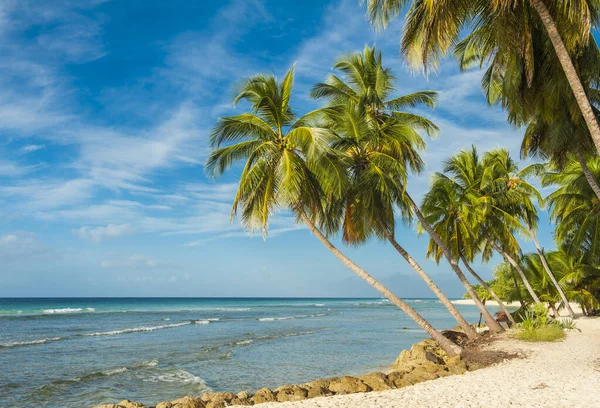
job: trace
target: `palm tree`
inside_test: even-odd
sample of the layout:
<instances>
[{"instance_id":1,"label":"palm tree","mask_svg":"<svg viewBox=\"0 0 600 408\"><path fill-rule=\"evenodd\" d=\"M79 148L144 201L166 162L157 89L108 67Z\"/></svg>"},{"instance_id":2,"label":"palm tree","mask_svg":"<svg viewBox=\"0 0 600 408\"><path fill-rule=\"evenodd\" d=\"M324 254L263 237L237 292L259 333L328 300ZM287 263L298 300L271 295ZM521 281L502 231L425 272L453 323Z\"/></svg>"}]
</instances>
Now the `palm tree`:
<instances>
[{"instance_id":1,"label":"palm tree","mask_svg":"<svg viewBox=\"0 0 600 408\"><path fill-rule=\"evenodd\" d=\"M426 219L451 250L454 256L461 259L466 268L479 283L482 290L478 294L485 293L497 302L499 306L513 324L517 323L500 298L492 289L470 265L478 250L477 237L475 232L479 223L477 217L481 215L476 206L469 205L475 197L471 197L472 193L464 189L455 181L440 173L436 173L433 177L429 192L425 195L421 208ZM443 254L434 240L430 239L427 255L434 258L438 264ZM486 299L482 298L484 304Z\"/></svg>"},{"instance_id":2,"label":"palm tree","mask_svg":"<svg viewBox=\"0 0 600 408\"><path fill-rule=\"evenodd\" d=\"M357 53L346 55L338 59L333 69L339 70L343 76L330 75L325 82L316 85L311 94L315 98L327 98L332 106L343 106L358 113L332 121L343 126L343 132L348 135L338 142L338 147L350 158L351 174L355 176L357 188L351 193L352 199L347 201L344 229L344 237L348 242L365 240L359 235L372 233L372 230L362 231L365 227L374 229L379 237L388 240L438 296L443 295L416 262L399 244L394 238L393 205L398 205L407 219L413 211L420 217L420 211L406 190L406 167L418 173L424 166L417 150L424 148L424 143L416 130L421 129L430 134L438 130L435 125L423 117L399 110L404 108L425 104L433 107L436 94L428 90L394 98L391 95L394 89L392 73L383 67L381 53L374 48L365 47L363 54ZM452 267L484 316L491 331L502 331L501 327L490 314L477 296L456 262L447 251ZM446 297L439 298L471 336L475 334ZM360 202L367 211L379 210L365 223L361 213L356 210L356 202ZM385 171L390 171L397 180L391 181L385 180ZM391 187L394 190L380 197L381 192ZM380 209L379 199L385 203L385 211ZM369 182L361 179L369 176ZM369 167L376 160L375 167ZM349 222L356 218L358 222Z\"/></svg>"},{"instance_id":3,"label":"palm tree","mask_svg":"<svg viewBox=\"0 0 600 408\"><path fill-rule=\"evenodd\" d=\"M563 302L569 314L573 318L574 314L567 299L551 269L547 261L536 234L538 216L537 209L532 200L532 196L541 204L543 200L537 189L525 180L530 168L519 170L517 163L511 159L509 152L505 149L497 149L485 154L483 161L483 166L489 174L490 181L487 185L492 186L494 195L498 201L497 205L509 214L513 215L523 223L526 230L533 240L543 267Z\"/></svg>"},{"instance_id":4,"label":"palm tree","mask_svg":"<svg viewBox=\"0 0 600 408\"><path fill-rule=\"evenodd\" d=\"M587 258L589 264L600 264L600 202L587 182L580 166L575 161L571 161L561 170L550 168L541 178L542 186L554 186L559 187L546 198L550 212L551 219L556 223L555 238L558 244L574 256ZM589 167L595 178L600 177L600 158L596 157L589 162Z\"/></svg>"},{"instance_id":5,"label":"palm tree","mask_svg":"<svg viewBox=\"0 0 600 408\"><path fill-rule=\"evenodd\" d=\"M516 61L521 61L529 85L539 72L535 70L534 33L542 28L548 37L544 37L545 49L553 49L570 87L597 150L600 154L600 128L589 99L571 57L588 44L591 38L590 28L598 23L597 4L591 0L565 3L557 0L533 0L518 2L511 0L438 1L422 0L367 0L369 20L378 28L385 28L390 20L398 15L405 4L411 3L406 19L401 49L412 64L426 69L437 66L441 57L459 42L467 27L471 32L467 35L469 43L494 66L511 69Z\"/></svg>"},{"instance_id":6,"label":"palm tree","mask_svg":"<svg viewBox=\"0 0 600 408\"><path fill-rule=\"evenodd\" d=\"M499 205L496 186L498 182L490 169L485 167L480 159L474 146L469 150L464 150L447 159L444 171L462 196L463 203L468 206L463 211L468 213L467 224L463 229L463 238L465 227L472 233L470 239L473 243L464 246L460 249L481 247L483 261L489 261L492 255L492 250L498 252L517 271L529 293L536 303L540 303L539 299L517 261L520 247L513 233L522 228L517 219ZM472 252L467 252L467 260L473 256ZM507 182L500 180L500 186Z\"/></svg>"},{"instance_id":7,"label":"palm tree","mask_svg":"<svg viewBox=\"0 0 600 408\"><path fill-rule=\"evenodd\" d=\"M234 103L244 100L251 104L253 112L220 118L211 135L211 145L213 149L206 163L207 173L213 177L221 174L239 160L245 160L232 210L232 216L241 211L241 221L245 228L251 231L260 230L266 235L269 218L274 211L281 209L291 210L328 249L345 265L400 308L418 324L450 355L459 355L462 349L446 338L412 308L334 246L318 227L318 223L324 223L327 200L341 197L339 193L345 191L346 175L330 157L328 130L311 125L316 113L297 118L290 105L294 77L292 68L279 84L274 76L256 75L248 79L235 99Z\"/></svg>"}]
</instances>

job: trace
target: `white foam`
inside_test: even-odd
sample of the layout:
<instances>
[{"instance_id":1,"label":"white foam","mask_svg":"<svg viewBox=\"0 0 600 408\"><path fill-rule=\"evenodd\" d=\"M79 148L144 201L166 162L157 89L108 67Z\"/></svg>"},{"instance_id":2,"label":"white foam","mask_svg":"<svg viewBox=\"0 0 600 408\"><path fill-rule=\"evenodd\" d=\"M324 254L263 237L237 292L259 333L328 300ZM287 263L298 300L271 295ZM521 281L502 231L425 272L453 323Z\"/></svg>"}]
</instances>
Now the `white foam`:
<instances>
[{"instance_id":1,"label":"white foam","mask_svg":"<svg viewBox=\"0 0 600 408\"><path fill-rule=\"evenodd\" d=\"M253 341L252 339L249 339L241 341L235 343L235 345L247 345L252 343Z\"/></svg>"},{"instance_id":2,"label":"white foam","mask_svg":"<svg viewBox=\"0 0 600 408\"><path fill-rule=\"evenodd\" d=\"M63 338L59 337L54 337L50 338L47 338L35 340L28 341L12 342L4 343L0 343L0 348L6 348L22 346L33 345L43 344L48 342L61 340Z\"/></svg>"},{"instance_id":3,"label":"white foam","mask_svg":"<svg viewBox=\"0 0 600 408\"><path fill-rule=\"evenodd\" d=\"M109 376L121 373L128 371L128 368L126 367L121 367L123 368L119 368L111 370L103 371L102 374L106 376Z\"/></svg>"},{"instance_id":4,"label":"white foam","mask_svg":"<svg viewBox=\"0 0 600 408\"><path fill-rule=\"evenodd\" d=\"M158 373L147 378L142 379L142 381L156 383L156 382L179 383L194 383L202 385L203 387L207 387L205 383L201 378L183 370L178 369L176 370L164 373Z\"/></svg>"},{"instance_id":5,"label":"white foam","mask_svg":"<svg viewBox=\"0 0 600 408\"><path fill-rule=\"evenodd\" d=\"M218 321L221 319L219 318L209 318L205 320L212 321Z\"/></svg>"},{"instance_id":6,"label":"white foam","mask_svg":"<svg viewBox=\"0 0 600 408\"><path fill-rule=\"evenodd\" d=\"M103 332L84 334L84 336L110 336L130 333L139 332L149 332L157 330L173 328L179 327L193 323L189 320L188 322L184 322L173 324L157 326L153 326L133 328Z\"/></svg>"},{"instance_id":7,"label":"white foam","mask_svg":"<svg viewBox=\"0 0 600 408\"><path fill-rule=\"evenodd\" d=\"M60 309L45 309L41 312L44 314L54 314L71 313L75 313L80 312L84 309L80 308L64 308Z\"/></svg>"},{"instance_id":8,"label":"white foam","mask_svg":"<svg viewBox=\"0 0 600 408\"><path fill-rule=\"evenodd\" d=\"M322 307L326 305L324 304L320 303L322 304L315 304L314 306L318 307Z\"/></svg>"},{"instance_id":9,"label":"white foam","mask_svg":"<svg viewBox=\"0 0 600 408\"><path fill-rule=\"evenodd\" d=\"M218 308L215 310L222 311L226 311L224 312L233 311L248 311L251 309L249 308Z\"/></svg>"},{"instance_id":10,"label":"white foam","mask_svg":"<svg viewBox=\"0 0 600 408\"><path fill-rule=\"evenodd\" d=\"M259 318L256 320L261 321L273 321L288 320L296 318L294 317L269 317L265 318Z\"/></svg>"},{"instance_id":11,"label":"white foam","mask_svg":"<svg viewBox=\"0 0 600 408\"><path fill-rule=\"evenodd\" d=\"M201 324L206 325L204 324L208 324L211 322L208 320L196 320L192 322L195 324Z\"/></svg>"}]
</instances>

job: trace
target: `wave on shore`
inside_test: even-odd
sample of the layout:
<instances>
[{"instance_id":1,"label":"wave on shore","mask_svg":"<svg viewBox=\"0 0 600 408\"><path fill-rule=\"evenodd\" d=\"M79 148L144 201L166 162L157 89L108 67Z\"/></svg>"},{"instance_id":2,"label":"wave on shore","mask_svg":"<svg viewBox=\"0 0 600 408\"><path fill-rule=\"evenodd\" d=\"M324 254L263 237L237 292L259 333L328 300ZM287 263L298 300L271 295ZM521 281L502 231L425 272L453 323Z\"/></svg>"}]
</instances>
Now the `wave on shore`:
<instances>
[{"instance_id":1,"label":"wave on shore","mask_svg":"<svg viewBox=\"0 0 600 408\"><path fill-rule=\"evenodd\" d=\"M26 341L17 341L5 343L0 343L0 349L5 348L10 348L14 347L34 345L43 344L50 342L57 341L63 339L62 337L49 337L51 338L46 338L34 340Z\"/></svg>"},{"instance_id":2,"label":"wave on shore","mask_svg":"<svg viewBox=\"0 0 600 408\"><path fill-rule=\"evenodd\" d=\"M85 334L82 336L111 336L130 333L139 332L149 332L158 330L174 328L192 324L192 323L199 324L208 324L208 321L200 321L207 323L198 323L199 321L188 321L184 322L166 325L141 327L110 331Z\"/></svg>"}]
</instances>

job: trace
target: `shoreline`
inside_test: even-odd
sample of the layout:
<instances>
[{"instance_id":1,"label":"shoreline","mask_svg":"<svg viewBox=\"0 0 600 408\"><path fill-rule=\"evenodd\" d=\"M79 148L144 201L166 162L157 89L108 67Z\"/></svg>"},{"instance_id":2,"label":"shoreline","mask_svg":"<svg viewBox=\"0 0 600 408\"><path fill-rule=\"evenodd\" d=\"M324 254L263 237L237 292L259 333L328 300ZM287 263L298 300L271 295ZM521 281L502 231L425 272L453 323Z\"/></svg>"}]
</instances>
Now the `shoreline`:
<instances>
[{"instance_id":1,"label":"shoreline","mask_svg":"<svg viewBox=\"0 0 600 408\"><path fill-rule=\"evenodd\" d=\"M476 306L472 299L460 299L458 300L452 300L451 303L455 305L464 306ZM570 305L573 311L576 315L582 315L583 313L579 304L574 302L569 302ZM520 302L517 301L513 302L504 302L504 305L508 308L513 308L517 309L521 307ZM492 306L499 307L498 302L491 300L487 300L485 303L486 306ZM561 313L566 312L562 306L558 311L561 317L566 317Z\"/></svg>"}]
</instances>

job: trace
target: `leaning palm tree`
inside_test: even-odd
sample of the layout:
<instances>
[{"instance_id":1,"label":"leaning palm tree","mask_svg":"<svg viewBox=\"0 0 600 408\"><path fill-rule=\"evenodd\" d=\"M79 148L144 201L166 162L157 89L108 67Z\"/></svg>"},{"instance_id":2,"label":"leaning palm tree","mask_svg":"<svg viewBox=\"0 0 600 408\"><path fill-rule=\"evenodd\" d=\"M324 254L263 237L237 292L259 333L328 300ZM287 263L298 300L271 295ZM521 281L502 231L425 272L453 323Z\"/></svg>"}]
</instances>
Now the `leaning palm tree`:
<instances>
[{"instance_id":1,"label":"leaning palm tree","mask_svg":"<svg viewBox=\"0 0 600 408\"><path fill-rule=\"evenodd\" d=\"M261 230L266 235L270 216L278 209L289 209L340 261L396 305L418 324L450 355L460 354L461 349L444 336L405 302L347 257L333 245L318 226L326 220L325 208L328 200L339 198L339 193L345 191L346 177L334 160L330 160L328 133L325 129L312 125L313 112L297 119L290 105L293 83L293 68L286 75L280 84L273 76L256 75L248 79L235 99L234 103L244 100L251 104L252 112L220 118L211 135L211 146L213 150L207 160L206 168L209 175L218 176L238 161L245 160L232 210L232 216L240 212L242 224L250 231Z\"/></svg>"},{"instance_id":2,"label":"leaning palm tree","mask_svg":"<svg viewBox=\"0 0 600 408\"><path fill-rule=\"evenodd\" d=\"M403 134L402 139L388 139L389 144L378 158L379 161L396 160L394 164L405 170L397 175L405 174L408 167L415 172L421 171L423 164L418 152L419 148L424 147L424 143L415 129L420 129L430 134L438 130L435 125L421 116L401 111L402 109L423 104L433 107L435 100L435 93L430 91L422 91L399 97L393 97L394 86L393 82L394 78L390 70L383 67L381 53L374 48L365 47L364 52L346 55L339 58L333 69L341 71L342 77L331 74L324 83L317 84L310 94L315 98L327 98L332 106L344 105L364 114L364 119L373 135L363 147L369 145L388 134ZM491 331L498 332L503 330L486 308L477 295L455 259L435 232L424 219L418 207L406 190L405 180L400 180L397 184L398 191L391 198L407 218L414 212L435 241L438 241L453 270L457 275L483 315ZM380 236L390 241L395 248L413 267L417 266L415 262L407 257L407 253L393 238L392 223L383 218L375 221L377 226L381 221ZM353 151L359 166L365 166L365 152L356 146L343 146ZM421 272L417 271L434 292L440 293ZM352 121L349 125L351 131L353 125Z\"/></svg>"},{"instance_id":3,"label":"leaning palm tree","mask_svg":"<svg viewBox=\"0 0 600 408\"><path fill-rule=\"evenodd\" d=\"M485 154L483 161L483 166L489 174L488 186L492 186L493 194L498 202L497 206L518 219L523 225L535 244L542 266L563 302L571 318L575 315L564 293L548 263L537 237L538 211L532 199L536 199L538 203L543 203L542 198L536 188L525 180L530 168L519 170L517 163L513 161L506 149L496 149Z\"/></svg>"},{"instance_id":4,"label":"leaning palm tree","mask_svg":"<svg viewBox=\"0 0 600 408\"><path fill-rule=\"evenodd\" d=\"M410 265L449 311L470 339L474 339L479 336L454 305L432 280L417 262L395 239L395 222L394 205L402 200L406 178L406 157L420 157L413 144L422 140L412 125L396 119L389 119L383 131L371 121L361 105L345 105L341 111L331 110L328 115L327 127L335 135L331 145L350 178L346 192L340 200L332 200L327 212L332 219L328 224L335 231L341 228L343 241L351 245L357 245L365 242L372 236L389 241L392 245Z\"/></svg>"},{"instance_id":5,"label":"leaning palm tree","mask_svg":"<svg viewBox=\"0 0 600 408\"><path fill-rule=\"evenodd\" d=\"M378 28L385 28L391 19L397 17L404 5L411 3L406 19L402 45L403 52L414 65L427 68L437 66L441 57L459 42L467 27L469 32L467 36L473 47L477 47L492 64L505 68L519 60L524 62L524 72L529 84L536 75L544 75L535 70L534 43L535 31L544 30L545 50L553 50L557 60L564 73L597 150L600 154L600 128L585 90L571 57L588 44L592 36L589 29L598 25L598 3L594 0L585 0L567 3L557 0L530 0L526 1L502 0L443 1L427 0L367 0L369 20Z\"/></svg>"},{"instance_id":6,"label":"leaning palm tree","mask_svg":"<svg viewBox=\"0 0 600 408\"><path fill-rule=\"evenodd\" d=\"M471 233L471 242L470 248L480 247L483 260L489 261L494 251L498 252L518 273L529 293L536 303L540 303L539 299L518 262L520 247L514 233L523 229L518 219L502 208L495 186L499 183L494 174L485 168L474 146L469 150L464 150L447 159L444 171L463 197L464 203L469 206L464 211L468 211L469 218L467 227ZM500 186L504 185L505 181L500 179Z\"/></svg>"},{"instance_id":7,"label":"leaning palm tree","mask_svg":"<svg viewBox=\"0 0 600 408\"><path fill-rule=\"evenodd\" d=\"M481 291L477 293L484 293L497 302L512 324L516 323L501 299L488 284L470 265L477 254L479 248L476 232L479 221L478 216L484 215L479 209L477 205L471 205L479 199L470 191L466 191L455 181L440 173L436 173L433 177L430 189L425 196L421 208L425 217L456 257L461 260L473 277L479 282ZM443 254L439 247L434 240L430 239L427 253L427 257L433 257L438 264Z\"/></svg>"}]
</instances>

